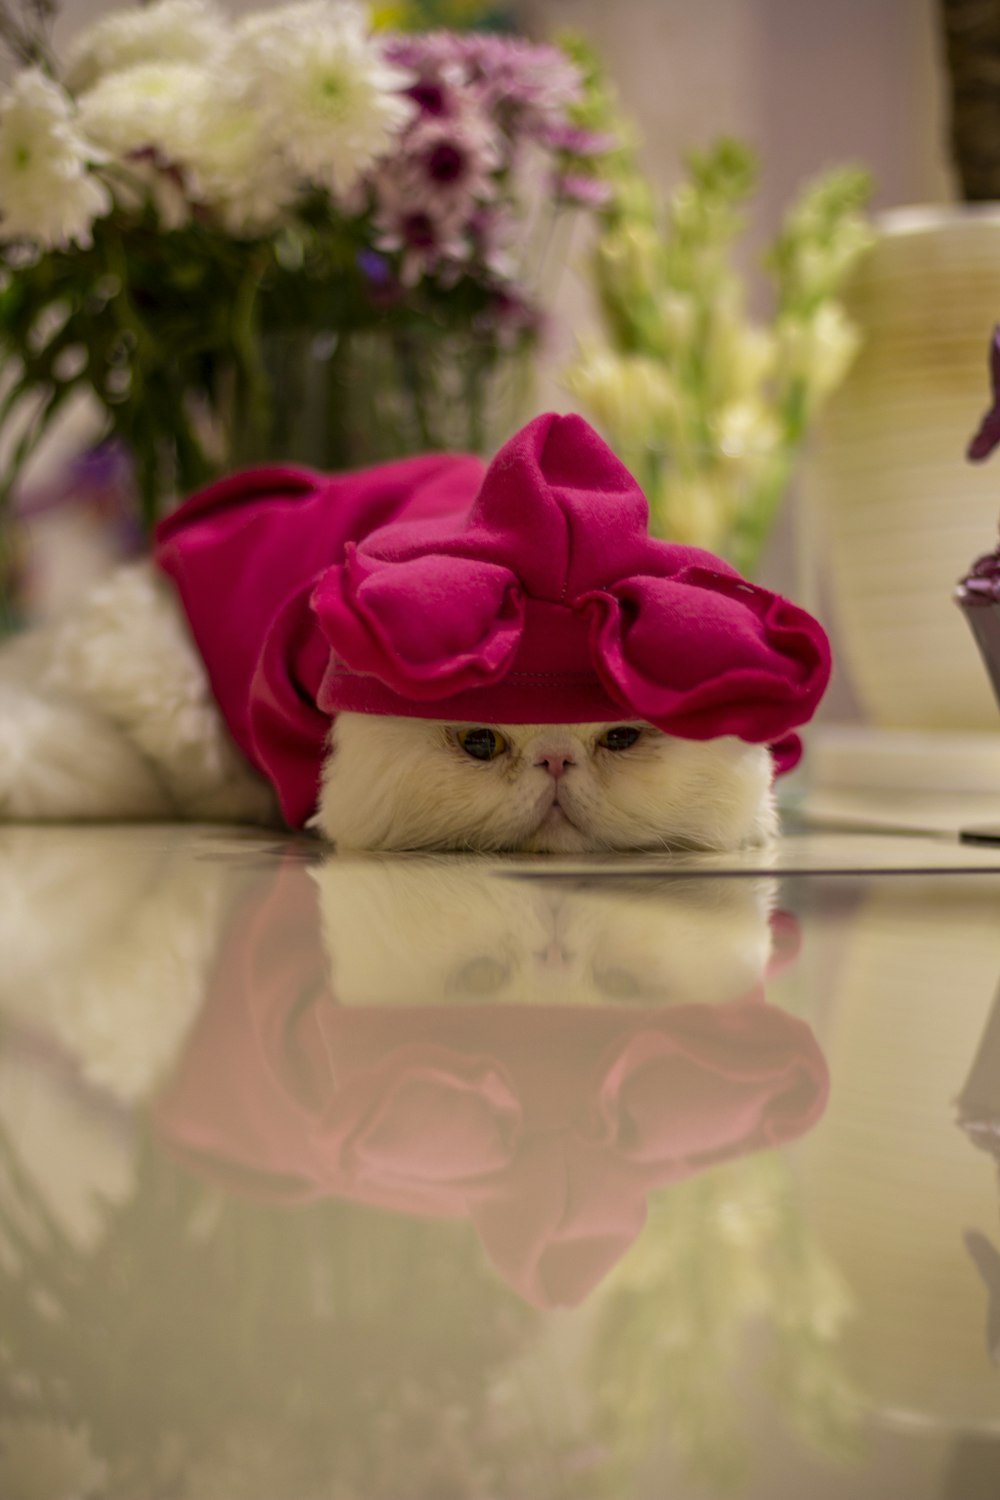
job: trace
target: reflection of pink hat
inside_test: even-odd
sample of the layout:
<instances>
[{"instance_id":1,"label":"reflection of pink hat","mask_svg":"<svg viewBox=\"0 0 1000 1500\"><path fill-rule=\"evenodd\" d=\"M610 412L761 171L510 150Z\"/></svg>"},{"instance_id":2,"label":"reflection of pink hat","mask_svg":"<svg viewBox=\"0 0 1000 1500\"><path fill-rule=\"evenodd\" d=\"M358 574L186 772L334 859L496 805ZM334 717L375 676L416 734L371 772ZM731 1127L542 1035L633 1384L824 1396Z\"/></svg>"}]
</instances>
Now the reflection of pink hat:
<instances>
[{"instance_id":1,"label":"reflection of pink hat","mask_svg":"<svg viewBox=\"0 0 1000 1500\"><path fill-rule=\"evenodd\" d=\"M816 1124L826 1105L829 1075L816 1039L807 1024L766 1003L763 984L724 1005L696 1004L673 992L667 1005L596 1007L501 1004L355 1007L342 1004L330 986L315 905L315 888L302 864L291 862L251 886L221 949L203 1009L154 1111L158 1133L176 1154L209 1179L266 1202L290 1204L337 1198L427 1217L471 1220L499 1274L526 1300L542 1306L579 1303L617 1262L644 1226L648 1194L725 1161L794 1141Z\"/></svg>"},{"instance_id":2,"label":"reflection of pink hat","mask_svg":"<svg viewBox=\"0 0 1000 1500\"><path fill-rule=\"evenodd\" d=\"M731 567L704 551L649 538L647 504L635 480L583 418L549 414L535 419L504 446L484 475L475 460L454 456L415 460L330 479L298 470L253 471L198 495L159 528L157 558L177 585L230 727L251 760L275 782L290 821L300 822L312 812L323 740L330 716L342 710L489 723L587 722L640 718L681 737L701 740L727 734L774 746L780 770L795 762L799 748L791 731L812 716L829 678L829 651L823 630L805 611L739 577ZM231 652L219 642L238 633Z\"/></svg>"}]
</instances>

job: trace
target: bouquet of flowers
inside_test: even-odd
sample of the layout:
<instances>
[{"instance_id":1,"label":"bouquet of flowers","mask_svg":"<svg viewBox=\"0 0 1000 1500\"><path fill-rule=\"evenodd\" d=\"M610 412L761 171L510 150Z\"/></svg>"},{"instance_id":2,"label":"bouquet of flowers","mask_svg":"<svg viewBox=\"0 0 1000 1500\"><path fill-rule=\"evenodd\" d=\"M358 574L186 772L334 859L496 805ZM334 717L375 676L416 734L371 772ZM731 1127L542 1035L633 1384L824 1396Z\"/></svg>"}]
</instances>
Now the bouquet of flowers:
<instances>
[{"instance_id":1,"label":"bouquet of flowers","mask_svg":"<svg viewBox=\"0 0 1000 1500\"><path fill-rule=\"evenodd\" d=\"M95 402L104 433L121 441L133 457L144 519L151 523L165 503L235 463L293 457L332 467L438 446L487 447L486 412L495 410L493 378L538 342L542 256L552 216L602 199L595 168L606 137L582 126L585 74L562 50L488 32L383 32L356 0L300 0L232 21L210 0L164 0L111 13L80 34L60 67L47 40L56 0L23 0L19 19L0 5L0 32L22 65L0 97L0 374L0 504L60 408L83 391Z\"/></svg>"},{"instance_id":2,"label":"bouquet of flowers","mask_svg":"<svg viewBox=\"0 0 1000 1500\"><path fill-rule=\"evenodd\" d=\"M603 213L590 268L602 322L601 336L583 341L566 377L567 386L644 485L654 532L724 554L746 575L753 577L811 419L845 373L857 346L857 335L839 298L844 281L873 238L862 212L871 186L865 172L850 167L830 171L806 188L790 209L767 259L775 287L775 307L769 323L748 315L746 284L730 260L743 225L743 209L755 186L756 162L752 151L739 141L724 139L688 159L686 176L662 209L628 145L623 143L604 166L614 197ZM599 82L588 93L588 124L625 135L609 95Z\"/></svg>"}]
</instances>

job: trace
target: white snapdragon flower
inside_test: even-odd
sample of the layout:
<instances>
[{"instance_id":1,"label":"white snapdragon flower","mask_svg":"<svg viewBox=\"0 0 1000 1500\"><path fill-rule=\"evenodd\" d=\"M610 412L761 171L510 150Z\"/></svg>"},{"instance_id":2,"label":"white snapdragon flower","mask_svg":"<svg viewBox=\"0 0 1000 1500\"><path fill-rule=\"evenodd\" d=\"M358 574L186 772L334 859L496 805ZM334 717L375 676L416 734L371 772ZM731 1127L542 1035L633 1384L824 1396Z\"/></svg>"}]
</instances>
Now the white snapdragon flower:
<instances>
[{"instance_id":1,"label":"white snapdragon flower","mask_svg":"<svg viewBox=\"0 0 1000 1500\"><path fill-rule=\"evenodd\" d=\"M786 378L797 378L803 382L805 400L811 410L838 386L859 349L860 335L840 304L831 302L819 306L809 317L784 319L777 328L781 369Z\"/></svg>"},{"instance_id":2,"label":"white snapdragon flower","mask_svg":"<svg viewBox=\"0 0 1000 1500\"><path fill-rule=\"evenodd\" d=\"M660 238L653 225L642 222L624 224L602 236L597 248L600 280L608 285L617 301L626 305L655 296L662 278L662 248ZM679 302L678 311L683 311Z\"/></svg>"},{"instance_id":3,"label":"white snapdragon flower","mask_svg":"<svg viewBox=\"0 0 1000 1500\"><path fill-rule=\"evenodd\" d=\"M46 248L67 247L73 240L82 246L90 245L93 220L111 210L111 199L106 186L89 170L104 155L80 133L68 95L37 68L21 71L0 100L0 238L27 238Z\"/></svg>"},{"instance_id":4,"label":"white snapdragon flower","mask_svg":"<svg viewBox=\"0 0 1000 1500\"><path fill-rule=\"evenodd\" d=\"M777 451L781 436L780 428L768 403L756 396L751 395L726 403L718 412L713 425L715 440L722 456L730 459L752 463Z\"/></svg>"},{"instance_id":5,"label":"white snapdragon flower","mask_svg":"<svg viewBox=\"0 0 1000 1500\"><path fill-rule=\"evenodd\" d=\"M228 66L260 111L270 139L284 152L293 170L304 178L341 196L347 193L361 175L390 145L415 112L415 105L400 92L413 79L410 73L385 61L379 44L369 33L367 13L359 6L327 0L306 1L250 16L238 27Z\"/></svg>"},{"instance_id":6,"label":"white snapdragon flower","mask_svg":"<svg viewBox=\"0 0 1000 1500\"><path fill-rule=\"evenodd\" d=\"M742 318L727 325L720 340L719 361L725 372L726 389L736 398L753 397L774 371L777 358L776 342L771 332L762 326L749 324Z\"/></svg>"},{"instance_id":7,"label":"white snapdragon flower","mask_svg":"<svg viewBox=\"0 0 1000 1500\"><path fill-rule=\"evenodd\" d=\"M731 512L729 499L717 476L707 475L694 469L689 473L666 473L657 493L648 494L652 511L659 514L660 534L676 542L717 553L723 546Z\"/></svg>"},{"instance_id":8,"label":"white snapdragon flower","mask_svg":"<svg viewBox=\"0 0 1000 1500\"><path fill-rule=\"evenodd\" d=\"M565 382L619 451L631 453L649 446L659 447L667 443L679 424L680 396L675 379L661 361L635 354L622 354L595 343L581 340L580 357L566 373Z\"/></svg>"},{"instance_id":9,"label":"white snapdragon flower","mask_svg":"<svg viewBox=\"0 0 1000 1500\"><path fill-rule=\"evenodd\" d=\"M79 93L92 87L105 75L150 62L203 62L224 48L228 32L222 15L209 0L160 0L145 7L132 6L102 18L81 33L69 51L65 77L72 92Z\"/></svg>"}]
</instances>

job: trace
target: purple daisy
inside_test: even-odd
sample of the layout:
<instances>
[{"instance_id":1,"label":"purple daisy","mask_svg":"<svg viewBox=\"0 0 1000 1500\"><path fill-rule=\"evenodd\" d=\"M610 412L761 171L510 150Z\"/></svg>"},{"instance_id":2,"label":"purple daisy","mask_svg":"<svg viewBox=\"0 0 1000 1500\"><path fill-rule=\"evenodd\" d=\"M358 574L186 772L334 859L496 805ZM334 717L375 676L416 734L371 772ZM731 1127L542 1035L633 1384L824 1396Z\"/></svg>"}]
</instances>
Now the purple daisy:
<instances>
[{"instance_id":1,"label":"purple daisy","mask_svg":"<svg viewBox=\"0 0 1000 1500\"><path fill-rule=\"evenodd\" d=\"M376 213L377 243L382 251L400 254L399 278L403 286L413 286L423 275L440 273L445 266L466 263L471 257L472 247L462 214L434 215L417 201L408 201L389 192L383 195Z\"/></svg>"},{"instance_id":2,"label":"purple daisy","mask_svg":"<svg viewBox=\"0 0 1000 1500\"><path fill-rule=\"evenodd\" d=\"M475 246L469 229L479 209L498 195L496 172L503 160L490 122L468 110L459 118L425 116L406 132L396 155L383 163L373 180L378 249L404 251L404 281L412 278L415 264L429 270L441 261L469 261Z\"/></svg>"},{"instance_id":3,"label":"purple daisy","mask_svg":"<svg viewBox=\"0 0 1000 1500\"><path fill-rule=\"evenodd\" d=\"M536 133L568 123L565 112L582 98L582 78L578 68L557 48L490 33L434 33L392 38L385 51L390 61L418 73L419 101L433 113L446 112L449 82L478 97L481 106L498 119L509 133Z\"/></svg>"}]
</instances>

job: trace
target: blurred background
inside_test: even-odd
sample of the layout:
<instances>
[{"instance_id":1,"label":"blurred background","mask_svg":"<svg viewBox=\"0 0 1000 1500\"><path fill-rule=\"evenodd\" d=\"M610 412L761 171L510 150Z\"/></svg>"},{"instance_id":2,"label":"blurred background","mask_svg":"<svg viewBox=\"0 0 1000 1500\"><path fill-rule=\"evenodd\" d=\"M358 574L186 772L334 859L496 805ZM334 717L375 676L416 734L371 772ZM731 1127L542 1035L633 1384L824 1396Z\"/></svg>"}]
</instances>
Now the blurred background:
<instances>
[{"instance_id":1,"label":"blurred background","mask_svg":"<svg viewBox=\"0 0 1000 1500\"><path fill-rule=\"evenodd\" d=\"M599 0L524 0L504 7L524 34L541 39L564 27L579 30L592 39L643 134L643 163L665 187L676 178L682 153L724 132L745 136L760 149L763 168L757 231L762 242L800 180L829 164L850 160L868 163L876 180L875 206L940 201L951 196L946 146L937 0L842 0L834 7L817 0L706 0L694 6L685 0L620 0L612 7ZM55 24L55 39L62 48L88 23L122 7L107 0L69 0ZM225 9L235 16L262 8L249 0L227 0Z\"/></svg>"},{"instance_id":2,"label":"blurred background","mask_svg":"<svg viewBox=\"0 0 1000 1500\"><path fill-rule=\"evenodd\" d=\"M620 110L635 123L641 165L655 191L665 198L681 179L687 154L733 135L758 154L759 184L748 211L748 229L734 245L735 264L748 281L751 312L766 316L769 295L758 265L789 204L805 182L832 167L853 163L872 174L871 208L876 215L900 205L944 204L956 197L948 161L946 86L938 0L842 0L835 7L816 0L646 0L524 0L496 8L502 20L533 40L548 40L569 29L588 38L617 92ZM819 610L839 640L839 607L829 602L825 563L827 544L802 480L819 424L811 428L755 573L760 581ZM586 230L569 244L539 361L538 406L585 410L561 378L581 332L586 338L596 319L593 291L585 275ZM45 537L44 504L36 507L35 533L46 562L35 564L29 609L43 615L59 607L103 563L89 522L81 527L64 515ZM82 30L120 6L100 0L67 0L54 24L56 51L63 54ZM858 697L852 670L840 667L823 711L826 720L853 721L870 716ZM33 486L45 496L53 474L77 440L71 427L64 441L42 449ZM977 663L969 665L983 702L979 728L995 713ZM228 0L224 10L235 16L259 8L240 0ZM984 329L991 327L993 309L983 308ZM975 374L986 392L980 359Z\"/></svg>"}]
</instances>

